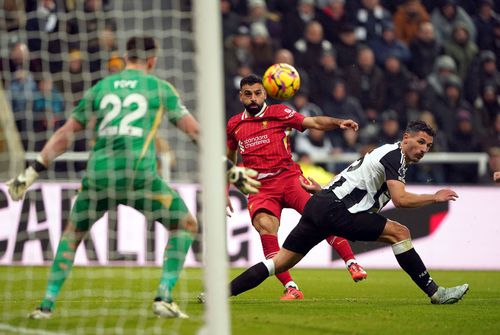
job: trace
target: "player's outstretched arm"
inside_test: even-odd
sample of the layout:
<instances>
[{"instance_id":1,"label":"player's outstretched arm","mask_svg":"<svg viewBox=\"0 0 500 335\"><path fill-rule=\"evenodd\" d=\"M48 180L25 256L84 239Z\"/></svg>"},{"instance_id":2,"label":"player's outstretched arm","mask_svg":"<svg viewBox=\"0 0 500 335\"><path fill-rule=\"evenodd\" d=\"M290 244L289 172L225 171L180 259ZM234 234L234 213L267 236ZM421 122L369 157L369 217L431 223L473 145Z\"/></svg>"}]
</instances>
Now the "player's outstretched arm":
<instances>
[{"instance_id":1,"label":"player's outstretched arm","mask_svg":"<svg viewBox=\"0 0 500 335\"><path fill-rule=\"evenodd\" d=\"M338 128L342 129L346 129L350 128L357 131L359 127L355 121L348 119L347 120L329 117L327 116L318 116L314 117L305 117L302 123L302 126L307 129L314 129L326 131Z\"/></svg>"},{"instance_id":2,"label":"player's outstretched arm","mask_svg":"<svg viewBox=\"0 0 500 335\"><path fill-rule=\"evenodd\" d=\"M404 183L396 180L388 180L387 184L391 197L393 203L395 207L400 208L415 208L424 206L439 202L454 201L459 197L453 190L449 189L442 189L438 191L434 194L417 194L411 193L406 191Z\"/></svg>"},{"instance_id":3,"label":"player's outstretched arm","mask_svg":"<svg viewBox=\"0 0 500 335\"><path fill-rule=\"evenodd\" d=\"M75 133L80 131L84 128L79 122L72 118L70 118L66 123L53 134L42 150L42 151L33 164L15 178L12 179L7 182L8 187L8 191L13 200L17 201L21 199L28 188L35 182L38 177L40 172L46 170L53 160L69 148L73 141Z\"/></svg>"},{"instance_id":4,"label":"player's outstretched arm","mask_svg":"<svg viewBox=\"0 0 500 335\"><path fill-rule=\"evenodd\" d=\"M194 143L198 145L199 141L199 129L200 129L198 121L190 114L188 114L181 118L176 124L177 128L184 132L186 134L191 138Z\"/></svg>"}]
</instances>

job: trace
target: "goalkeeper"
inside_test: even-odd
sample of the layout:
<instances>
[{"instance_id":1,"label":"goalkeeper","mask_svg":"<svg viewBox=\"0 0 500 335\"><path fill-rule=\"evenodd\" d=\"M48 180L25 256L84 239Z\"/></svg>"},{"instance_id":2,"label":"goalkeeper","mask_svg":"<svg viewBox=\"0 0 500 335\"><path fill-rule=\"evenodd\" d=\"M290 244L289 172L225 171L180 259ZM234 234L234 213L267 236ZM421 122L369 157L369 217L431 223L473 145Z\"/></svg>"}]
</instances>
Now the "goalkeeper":
<instances>
[{"instance_id":1,"label":"goalkeeper","mask_svg":"<svg viewBox=\"0 0 500 335\"><path fill-rule=\"evenodd\" d=\"M199 131L198 123L185 107L175 89L171 84L149 74L156 64L156 43L152 37L132 37L127 42L126 68L120 73L109 76L99 82L86 92L68 120L49 140L34 163L16 178L8 182L9 192L14 201L21 199L28 188L54 159L69 148L75 133L82 131L89 124L95 123L96 141L87 165L86 176L82 179L81 191L78 195L70 215L70 221L61 237L55 258L51 268L45 295L39 307L30 314L29 318L40 319L50 318L58 295L72 267L77 247L95 222L102 217L107 210L121 204L130 206L142 212L149 221L159 221L170 233L165 252L161 278L153 304L153 313L159 317L188 318L172 299L172 290L183 267L185 257L198 230L198 223L176 191L169 187L157 174L154 142L155 134L164 115L172 123L196 142ZM228 177L243 193L256 193L259 183L251 178L257 172L229 165Z\"/></svg>"}]
</instances>

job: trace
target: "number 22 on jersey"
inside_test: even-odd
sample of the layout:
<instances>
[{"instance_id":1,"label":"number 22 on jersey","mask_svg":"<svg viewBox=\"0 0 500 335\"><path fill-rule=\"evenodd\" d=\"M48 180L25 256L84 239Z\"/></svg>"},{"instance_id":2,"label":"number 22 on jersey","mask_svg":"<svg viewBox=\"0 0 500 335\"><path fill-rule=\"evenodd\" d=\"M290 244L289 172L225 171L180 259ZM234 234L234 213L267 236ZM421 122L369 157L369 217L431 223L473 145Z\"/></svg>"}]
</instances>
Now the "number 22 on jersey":
<instances>
[{"instance_id":1,"label":"number 22 on jersey","mask_svg":"<svg viewBox=\"0 0 500 335\"><path fill-rule=\"evenodd\" d=\"M107 113L105 115L99 127L98 132L99 136L114 136L119 135L141 137L144 131L141 127L133 126L130 124L141 118L146 114L148 106L147 100L143 95L136 93L132 93L121 100L119 96L115 94L108 94L103 97L100 103L99 107L101 111L107 108L111 104L111 110ZM124 115L123 111L128 109L132 104L136 104L136 109L131 112ZM117 124L113 121L117 119L118 125L113 124Z\"/></svg>"}]
</instances>

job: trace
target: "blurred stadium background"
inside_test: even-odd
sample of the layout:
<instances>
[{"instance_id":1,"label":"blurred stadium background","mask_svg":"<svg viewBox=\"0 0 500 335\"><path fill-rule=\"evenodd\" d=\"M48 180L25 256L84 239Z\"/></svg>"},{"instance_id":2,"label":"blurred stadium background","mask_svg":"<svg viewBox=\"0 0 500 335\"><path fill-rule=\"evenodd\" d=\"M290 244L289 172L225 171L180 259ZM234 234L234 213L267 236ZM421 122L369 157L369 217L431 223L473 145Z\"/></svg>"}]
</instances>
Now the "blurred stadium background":
<instances>
[{"instance_id":1,"label":"blurred stadium background","mask_svg":"<svg viewBox=\"0 0 500 335\"><path fill-rule=\"evenodd\" d=\"M292 63L301 73L302 88L294 98L284 102L305 115L328 115L356 120L361 126L360 132L310 132L292 134L294 155L306 174L325 182L359 156L382 143L397 141L409 120L424 119L438 129L434 147L422 163L410 169L408 182L416 192L431 192L441 185L453 185L461 196L457 203L416 211L401 212L389 207L387 214L409 225L416 240L415 244L430 267L439 269L500 270L500 251L496 246L500 235L495 204L500 198L500 187L493 185L492 172L500 170L500 0L220 0L224 62L225 119L241 111L238 95L240 78L253 72L261 75L268 66L276 62ZM2 265L3 295L2 319L23 329L37 326L23 322L19 314L32 308L42 293L40 270L29 266L49 264L80 178L85 168L86 155L92 144L90 130L75 141L74 148L49 170L23 203L13 203L8 197L3 182L23 169L26 161L32 160L52 133L61 126L86 89L108 74L122 70L125 40L135 34L150 34L160 41L161 51L156 75L173 83L195 116L203 109L211 109L210 101L197 101L193 2L180 0L3 0L0 9L0 212L0 261ZM165 235L159 228L148 235L141 224L131 228L120 223L126 220L146 223L136 212L122 207L96 225L92 237L77 257L77 265L130 265L127 275L136 278L149 274L147 266L160 264ZM187 138L165 123L157 142L159 167L164 177L174 183L194 213L201 210L197 152ZM228 254L232 266L248 266L261 258L260 246L246 210L246 198L231 189L236 214L228 220ZM98 306L88 313L96 323L83 325L81 333L107 333L113 327L135 333L160 333L163 325L155 323L141 329L147 312L140 312L141 321L128 320L99 326L100 318L94 315L107 310ZM356 243L353 247L366 268L392 268L397 265L387 249ZM303 263L303 267L325 268L342 266L326 246L319 245ZM67 297L86 300L96 296L131 295L136 283L110 294L111 286L88 286ZM184 280L195 284L182 286L184 303L191 302L202 285L200 271L188 271ZM296 212L285 211L280 241L299 219ZM188 267L201 267L201 244L196 243L188 259ZM20 278L35 278L22 286L24 301L18 301L13 294L19 291ZM56 324L53 329L76 328L70 311L67 323ZM125 312L136 307L131 302L110 314ZM96 273L90 270L80 275L82 284ZM201 307L195 307L195 321L201 323ZM184 333L176 323L169 325L173 333ZM150 301L149 291L136 295L144 301ZM111 272L97 275L101 278L113 277Z\"/></svg>"}]
</instances>

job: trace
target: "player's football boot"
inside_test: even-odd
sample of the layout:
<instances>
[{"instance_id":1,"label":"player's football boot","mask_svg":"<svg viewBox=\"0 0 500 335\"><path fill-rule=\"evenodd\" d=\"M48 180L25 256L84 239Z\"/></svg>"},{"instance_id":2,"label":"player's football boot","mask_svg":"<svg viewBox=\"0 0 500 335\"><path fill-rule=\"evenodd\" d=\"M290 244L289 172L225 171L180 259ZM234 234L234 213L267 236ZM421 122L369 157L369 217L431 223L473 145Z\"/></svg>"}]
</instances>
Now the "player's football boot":
<instances>
[{"instance_id":1,"label":"player's football boot","mask_svg":"<svg viewBox=\"0 0 500 335\"><path fill-rule=\"evenodd\" d=\"M200 292L197 296L197 300L199 303L204 304L206 303L206 297L204 292Z\"/></svg>"},{"instance_id":2,"label":"player's football boot","mask_svg":"<svg viewBox=\"0 0 500 335\"><path fill-rule=\"evenodd\" d=\"M431 298L431 304L453 304L458 302L467 292L469 288L469 284L465 284L449 288L439 287L435 294Z\"/></svg>"},{"instance_id":3,"label":"player's football boot","mask_svg":"<svg viewBox=\"0 0 500 335\"><path fill-rule=\"evenodd\" d=\"M39 307L37 308L29 314L28 313L28 318L33 319L50 319L52 314L51 310L47 308L43 308Z\"/></svg>"},{"instance_id":4,"label":"player's football boot","mask_svg":"<svg viewBox=\"0 0 500 335\"><path fill-rule=\"evenodd\" d=\"M284 294L280 299L280 300L284 301L295 300L299 300L303 299L303 294L300 290L295 287L290 286L285 289Z\"/></svg>"},{"instance_id":5,"label":"player's football boot","mask_svg":"<svg viewBox=\"0 0 500 335\"><path fill-rule=\"evenodd\" d=\"M156 316L166 318L176 318L185 319L189 318L189 316L180 310L178 306L175 302L171 302L169 303L162 300L155 300L153 303L153 312Z\"/></svg>"},{"instance_id":6,"label":"player's football boot","mask_svg":"<svg viewBox=\"0 0 500 335\"><path fill-rule=\"evenodd\" d=\"M355 262L351 262L347 267L347 271L348 270L353 280L356 282L363 280L367 278L367 274L365 270L364 270L362 266Z\"/></svg>"}]
</instances>

